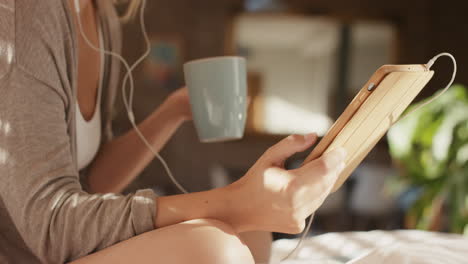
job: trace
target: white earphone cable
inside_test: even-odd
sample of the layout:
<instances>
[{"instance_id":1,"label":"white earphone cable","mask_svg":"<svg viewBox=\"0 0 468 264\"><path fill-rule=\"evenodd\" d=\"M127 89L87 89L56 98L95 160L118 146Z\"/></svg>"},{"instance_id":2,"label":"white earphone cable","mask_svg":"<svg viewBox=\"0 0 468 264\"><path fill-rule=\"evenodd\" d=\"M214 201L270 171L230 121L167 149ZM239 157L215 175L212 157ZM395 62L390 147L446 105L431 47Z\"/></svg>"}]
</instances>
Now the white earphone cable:
<instances>
[{"instance_id":1,"label":"white earphone cable","mask_svg":"<svg viewBox=\"0 0 468 264\"><path fill-rule=\"evenodd\" d=\"M122 94L123 100L131 125L141 140L152 153L161 163L172 181L181 192L188 193L175 178L166 162L153 147L144 136L136 124L132 108L133 104L134 79L132 72L148 55L150 51L149 41L144 23L144 12L146 5L146 0L143 0L140 16L140 22L147 48L144 54L130 67L127 62L121 55L95 46L88 38L84 32L81 21L80 14L79 0L75 0L75 8L78 14L77 16L77 20L80 32L88 46L94 50L116 58L123 64L126 71L122 86ZM125 91L127 80L129 80L130 91L129 92L129 99L127 99Z\"/></svg>"},{"instance_id":2,"label":"white earphone cable","mask_svg":"<svg viewBox=\"0 0 468 264\"><path fill-rule=\"evenodd\" d=\"M407 113L402 117L398 120L400 121L407 118L409 115L419 110L425 106L431 103L438 98L443 94L451 87L454 82L457 72L457 64L456 60L452 54L445 52L444 52L434 56L431 60L430 59L426 65L427 69L430 70L430 69L433 65L440 57L445 56L449 57L452 61L453 65L453 72L451 78L449 82L446 86L440 93L433 97L429 100L420 105L414 109L413 109Z\"/></svg>"},{"instance_id":3,"label":"white earphone cable","mask_svg":"<svg viewBox=\"0 0 468 264\"><path fill-rule=\"evenodd\" d=\"M286 256L281 259L281 261L284 261L294 256L300 249L305 238L309 232L310 229L315 215L314 212L310 217L309 221L308 221L307 225L302 233L300 238L294 249L289 252Z\"/></svg>"},{"instance_id":4,"label":"white earphone cable","mask_svg":"<svg viewBox=\"0 0 468 264\"><path fill-rule=\"evenodd\" d=\"M129 73L131 74L136 67L143 62L144 59L147 58L150 53L151 49L150 47L150 43L146 29L144 17L144 14L146 6L146 0L143 0L140 12L140 18L139 16L140 24L140 28L144 38L146 48L144 53L140 58L136 60L132 66L130 68L130 72L127 71L127 72L124 77L123 82L123 89L125 89L129 77ZM132 110L133 108L133 104L134 86L130 86L129 96L128 101L128 109ZM124 99L126 104L127 103L127 99Z\"/></svg>"}]
</instances>

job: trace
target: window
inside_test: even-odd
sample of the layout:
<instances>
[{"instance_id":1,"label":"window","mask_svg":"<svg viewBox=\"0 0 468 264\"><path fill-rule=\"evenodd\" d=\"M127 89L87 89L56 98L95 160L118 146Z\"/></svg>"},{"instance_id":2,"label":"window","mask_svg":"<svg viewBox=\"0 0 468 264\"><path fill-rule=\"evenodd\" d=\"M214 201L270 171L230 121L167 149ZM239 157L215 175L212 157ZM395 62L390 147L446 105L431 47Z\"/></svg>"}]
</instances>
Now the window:
<instances>
[{"instance_id":1,"label":"window","mask_svg":"<svg viewBox=\"0 0 468 264\"><path fill-rule=\"evenodd\" d=\"M240 15L235 20L231 38L234 43L228 44L237 48L237 54L247 57L249 74L249 88L252 98L248 129L256 133L277 134L305 133L316 132L320 135L324 135L334 121L335 113L343 108L379 66L391 63L392 40L394 35L391 25L361 22L346 25L332 18L295 15L278 12L249 12ZM246 1L252 4L269 3L270 8L276 1ZM343 34L343 28L348 28L348 34Z\"/></svg>"}]
</instances>

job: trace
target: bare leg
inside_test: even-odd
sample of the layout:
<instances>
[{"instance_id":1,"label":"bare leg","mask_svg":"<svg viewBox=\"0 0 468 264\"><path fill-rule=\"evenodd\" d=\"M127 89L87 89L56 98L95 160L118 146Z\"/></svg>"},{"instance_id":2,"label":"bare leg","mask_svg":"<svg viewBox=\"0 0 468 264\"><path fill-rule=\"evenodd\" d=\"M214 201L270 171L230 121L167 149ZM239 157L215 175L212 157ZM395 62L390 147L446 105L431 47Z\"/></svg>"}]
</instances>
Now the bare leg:
<instances>
[{"instance_id":1,"label":"bare leg","mask_svg":"<svg viewBox=\"0 0 468 264\"><path fill-rule=\"evenodd\" d=\"M122 242L73 262L70 264L103 264L110 263L114 264L125 263L153 264L158 263L218 263L235 264L240 263L253 264L254 260L247 246L243 244L234 231L230 226L220 221L207 219L197 219L159 229L145 233Z\"/></svg>"},{"instance_id":2,"label":"bare leg","mask_svg":"<svg viewBox=\"0 0 468 264\"><path fill-rule=\"evenodd\" d=\"M272 236L271 232L257 231L241 233L240 232L239 236L244 243L248 246L254 258L256 264L265 264L269 263L271 253L272 241Z\"/></svg>"}]
</instances>

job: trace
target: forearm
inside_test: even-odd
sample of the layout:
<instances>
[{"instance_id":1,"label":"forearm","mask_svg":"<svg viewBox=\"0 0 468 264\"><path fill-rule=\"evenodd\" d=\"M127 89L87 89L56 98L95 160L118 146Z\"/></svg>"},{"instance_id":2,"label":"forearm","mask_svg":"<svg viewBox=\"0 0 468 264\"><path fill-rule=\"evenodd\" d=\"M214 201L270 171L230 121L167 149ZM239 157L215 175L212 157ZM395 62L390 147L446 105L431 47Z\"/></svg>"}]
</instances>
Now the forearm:
<instances>
[{"instance_id":1,"label":"forearm","mask_svg":"<svg viewBox=\"0 0 468 264\"><path fill-rule=\"evenodd\" d=\"M134 129L108 143L102 147L90 168L88 176L88 182L92 192L105 193L111 192L116 193L121 192L148 164L154 157L153 153L146 146L139 137ZM158 153L183 122L183 118L178 115L174 110L171 104L166 101L154 112L138 126L141 132L152 146Z\"/></svg>"},{"instance_id":2,"label":"forearm","mask_svg":"<svg viewBox=\"0 0 468 264\"><path fill-rule=\"evenodd\" d=\"M175 224L194 219L207 218L219 220L232 225L237 225L235 221L237 217L233 217L236 213L234 201L232 200L232 196L228 188L220 188L202 192L169 196L161 197L157 198L157 212L154 221L156 227L159 228Z\"/></svg>"}]
</instances>

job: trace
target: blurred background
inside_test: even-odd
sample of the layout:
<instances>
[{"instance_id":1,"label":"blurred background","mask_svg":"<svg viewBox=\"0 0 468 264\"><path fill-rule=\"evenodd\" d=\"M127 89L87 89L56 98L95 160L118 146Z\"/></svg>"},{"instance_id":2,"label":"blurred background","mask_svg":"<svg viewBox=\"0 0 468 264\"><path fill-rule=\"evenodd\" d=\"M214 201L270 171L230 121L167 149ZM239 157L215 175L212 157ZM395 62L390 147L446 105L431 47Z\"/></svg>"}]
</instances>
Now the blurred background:
<instances>
[{"instance_id":1,"label":"blurred background","mask_svg":"<svg viewBox=\"0 0 468 264\"><path fill-rule=\"evenodd\" d=\"M135 114L141 121L162 102L168 94L184 84L182 66L185 61L206 57L225 55L239 55L247 58L249 91L251 99L245 136L241 141L204 144L199 142L193 124L188 122L179 130L162 152L177 179L190 191L200 191L225 185L241 177L267 148L289 134L316 132L322 136L376 69L384 64L421 64L443 51L451 52L457 59L459 67L456 86L434 104L418 112L383 138L341 189L329 197L317 213L312 229L316 233L333 231L413 228L460 233L468 233L468 98L464 85L468 85L468 76L465 68L468 63L467 2L463 0L415 0L411 1L335 0L170 0L148 0L146 23L151 40L151 55L136 72ZM178 193L156 159L127 191L150 186L162 195ZM144 43L137 22L124 25L124 55L132 62L144 51ZM416 101L432 96L448 82L453 68L449 59L442 58L434 66L435 76ZM127 131L130 127L119 98L115 127L120 132ZM298 166L309 152L291 157L287 164L290 169ZM275 234L276 238L286 235Z\"/></svg>"}]
</instances>

